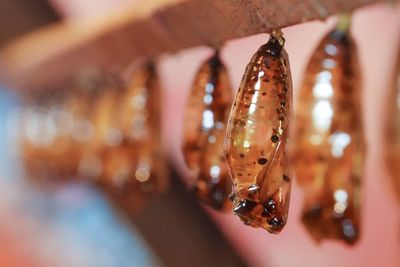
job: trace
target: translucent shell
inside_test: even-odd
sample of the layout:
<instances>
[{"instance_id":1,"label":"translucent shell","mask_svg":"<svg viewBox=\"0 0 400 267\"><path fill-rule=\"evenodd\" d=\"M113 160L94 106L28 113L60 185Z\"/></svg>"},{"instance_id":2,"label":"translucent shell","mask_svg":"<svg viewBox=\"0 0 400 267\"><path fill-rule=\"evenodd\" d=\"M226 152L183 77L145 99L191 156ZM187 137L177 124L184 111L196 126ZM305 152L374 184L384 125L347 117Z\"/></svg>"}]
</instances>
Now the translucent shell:
<instances>
[{"instance_id":1,"label":"translucent shell","mask_svg":"<svg viewBox=\"0 0 400 267\"><path fill-rule=\"evenodd\" d=\"M50 182L68 180L76 177L76 172L79 161L82 146L85 142L84 137L86 127L80 127L83 125L88 125L87 118L88 112L84 107L80 109L79 116L77 112L72 113L70 106L66 104L78 104L85 106L84 101L89 94L88 92L84 92L80 89L73 89L78 94L83 97L73 98L68 95L48 91L44 91L28 98L34 103L27 103L21 122L21 130L23 137L23 151L27 172L31 178L40 182ZM84 120L86 124L82 123Z\"/></svg>"},{"instance_id":2,"label":"translucent shell","mask_svg":"<svg viewBox=\"0 0 400 267\"><path fill-rule=\"evenodd\" d=\"M284 41L282 37L271 36L267 44L260 47L248 65L232 107L227 130L224 151L234 182L234 211L242 220L246 224L256 227L261 227L272 233L279 233L286 223L291 189L291 176L286 149L288 138L288 129L292 106L292 86L289 62L287 54L283 47Z\"/></svg>"},{"instance_id":3,"label":"translucent shell","mask_svg":"<svg viewBox=\"0 0 400 267\"><path fill-rule=\"evenodd\" d=\"M122 141L115 143L111 142L102 149L98 154L103 163L101 182L112 193L122 195L119 199L126 203L120 203L132 208L139 205L144 200L143 196L151 193L163 191L167 184L164 158L162 153L161 136L160 92L158 82L158 77L156 73L155 68L151 63L136 69L128 86L118 99L117 106L111 121L113 126L117 121L118 130L122 137Z\"/></svg>"},{"instance_id":4,"label":"translucent shell","mask_svg":"<svg viewBox=\"0 0 400 267\"><path fill-rule=\"evenodd\" d=\"M302 217L303 222L314 239L319 242L323 239L341 239L348 243L354 243L360 235L360 192L362 165L364 154L364 138L362 125L360 99L360 82L358 61L356 48L349 32L335 29L322 39L310 59L299 95L293 141L293 160L297 182L304 189L305 199Z\"/></svg>"},{"instance_id":5,"label":"translucent shell","mask_svg":"<svg viewBox=\"0 0 400 267\"><path fill-rule=\"evenodd\" d=\"M217 52L214 56L202 64L195 78L192 90L189 96L185 116L184 140L183 145L183 154L188 167L192 170L195 180L194 190L196 195L202 202L218 210L225 209L231 206L229 199L229 195L231 191L232 185L227 166L222 153L223 146L229 109L232 102L232 95L227 73L226 68L220 60Z\"/></svg>"},{"instance_id":6,"label":"translucent shell","mask_svg":"<svg viewBox=\"0 0 400 267\"><path fill-rule=\"evenodd\" d=\"M400 198L400 48L399 51L396 70L392 84L392 88L389 97L388 121L387 134L387 157L386 157L388 169L389 169L391 176L399 196Z\"/></svg>"},{"instance_id":7,"label":"translucent shell","mask_svg":"<svg viewBox=\"0 0 400 267\"><path fill-rule=\"evenodd\" d=\"M122 145L123 139L122 131L119 127L119 122L118 117L120 113L119 106L120 99L124 96L123 94L124 90L114 85L115 86L108 86L98 91L98 96L92 100L93 102L91 106L92 114L92 134L89 140L82 150L82 155L78 170L78 175L88 180L97 181L99 180L104 169L103 162L105 160L100 157L103 152L117 147Z\"/></svg>"}]
</instances>

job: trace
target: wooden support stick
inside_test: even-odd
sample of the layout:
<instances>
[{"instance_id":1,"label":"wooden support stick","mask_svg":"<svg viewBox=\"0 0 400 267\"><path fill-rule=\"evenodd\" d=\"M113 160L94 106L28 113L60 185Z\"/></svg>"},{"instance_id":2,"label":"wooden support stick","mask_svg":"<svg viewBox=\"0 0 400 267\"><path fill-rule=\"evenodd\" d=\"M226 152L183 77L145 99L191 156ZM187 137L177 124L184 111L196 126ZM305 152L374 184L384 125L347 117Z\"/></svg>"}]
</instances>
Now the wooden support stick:
<instances>
[{"instance_id":1,"label":"wooden support stick","mask_svg":"<svg viewBox=\"0 0 400 267\"><path fill-rule=\"evenodd\" d=\"M65 22L48 27L11 42L0 50L1 73L3 79L13 83L13 87L29 88L58 87L74 77L80 70L94 67L109 70L120 71L128 66L131 62L140 57L154 57L164 53L172 52L191 47L203 45L217 46L227 40L235 38L239 38L313 20L322 20L333 14L341 12L350 12L359 7L369 4L386 1L379 0L247 0L159 0L148 1L142 6L131 8L122 13L115 14L93 21Z\"/></svg>"}]
</instances>

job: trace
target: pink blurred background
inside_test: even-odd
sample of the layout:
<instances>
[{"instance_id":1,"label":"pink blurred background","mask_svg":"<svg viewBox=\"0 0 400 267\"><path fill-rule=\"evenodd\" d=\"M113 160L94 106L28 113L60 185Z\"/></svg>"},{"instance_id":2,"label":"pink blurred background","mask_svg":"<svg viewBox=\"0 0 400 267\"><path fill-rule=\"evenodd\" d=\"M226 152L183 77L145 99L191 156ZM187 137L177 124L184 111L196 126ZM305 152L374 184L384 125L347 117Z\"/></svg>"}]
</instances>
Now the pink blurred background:
<instances>
[{"instance_id":1,"label":"pink blurred background","mask_svg":"<svg viewBox=\"0 0 400 267\"><path fill-rule=\"evenodd\" d=\"M383 133L385 110L385 102L397 52L400 45L400 8L382 4L360 9L354 14L352 32L358 45L363 77L363 115L368 148L365 166L362 235L360 242L355 247L349 247L338 242L326 241L319 246L315 244L299 221L302 202L302 193L295 183L292 191L291 204L288 224L280 235L271 235L264 231L244 226L234 215L222 215L209 210L209 214L213 217L241 255L246 259L251 266L272 266L276 267L299 266L316 267L345 266L378 266L395 267L400 266L400 217L399 200L395 195L383 161ZM162 56L159 67L164 89L164 136L166 148L183 174L187 175L180 150L183 115L186 100L193 77L199 66L212 52L208 47L200 47L182 51L176 54ZM300 83L303 71L310 55L319 40L334 25L334 17L325 22L312 22L284 29L286 40L286 47L290 57L295 94ZM267 35L259 35L227 42L222 51L223 58L229 70L233 88L238 88L244 69L253 53L267 40ZM127 0L107 1L52 0L54 6L70 19L76 20L99 16L142 1ZM7 252L6 241L10 235L4 226L0 231L1 238L0 249L0 262L9 259L17 259L15 264L6 264L3 266L20 266L16 254L20 255L20 251ZM26 254L34 254L34 250L23 246ZM36 266L33 261L29 266Z\"/></svg>"}]
</instances>

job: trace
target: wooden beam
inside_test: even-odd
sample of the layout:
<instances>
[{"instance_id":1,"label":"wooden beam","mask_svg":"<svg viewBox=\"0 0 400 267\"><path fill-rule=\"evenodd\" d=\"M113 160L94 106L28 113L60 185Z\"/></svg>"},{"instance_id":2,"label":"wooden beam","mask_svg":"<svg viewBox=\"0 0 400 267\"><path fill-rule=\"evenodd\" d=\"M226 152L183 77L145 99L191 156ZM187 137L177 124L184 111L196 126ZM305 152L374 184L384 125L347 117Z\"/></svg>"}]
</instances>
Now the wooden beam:
<instances>
[{"instance_id":1,"label":"wooden beam","mask_svg":"<svg viewBox=\"0 0 400 267\"><path fill-rule=\"evenodd\" d=\"M11 39L43 26L60 20L60 18L56 12L48 3L46 0L2 0L0 3L0 46L7 43Z\"/></svg>"},{"instance_id":2,"label":"wooden beam","mask_svg":"<svg viewBox=\"0 0 400 267\"><path fill-rule=\"evenodd\" d=\"M383 0L242 0L156 0L147 2L142 6L129 8L123 13L113 14L95 21L80 21L59 23L22 37L0 49L1 75L15 87L29 88L58 87L75 76L82 69L95 67L118 72L127 67L131 62L140 57L154 57L164 53L173 52L190 47L204 45L217 46L230 39L243 37L313 20L320 20L338 12L350 12L359 7L379 2L387 2Z\"/></svg>"}]
</instances>

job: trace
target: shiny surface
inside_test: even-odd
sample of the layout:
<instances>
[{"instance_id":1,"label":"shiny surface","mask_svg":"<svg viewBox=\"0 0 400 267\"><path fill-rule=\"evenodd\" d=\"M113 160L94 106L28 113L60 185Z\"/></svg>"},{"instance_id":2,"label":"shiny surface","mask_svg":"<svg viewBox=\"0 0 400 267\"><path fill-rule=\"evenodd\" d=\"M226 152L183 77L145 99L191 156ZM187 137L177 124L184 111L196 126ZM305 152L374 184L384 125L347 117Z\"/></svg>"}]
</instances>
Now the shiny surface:
<instances>
[{"instance_id":1,"label":"shiny surface","mask_svg":"<svg viewBox=\"0 0 400 267\"><path fill-rule=\"evenodd\" d=\"M122 200L121 204L133 210L142 208L148 198L154 193L163 191L167 184L167 180L161 142L160 116L161 116L160 90L155 66L149 62L134 69L125 89L115 98L115 102L110 107L108 121L104 125L106 126L102 136L105 144L97 153L102 162L102 171L100 179L100 185L112 194L117 195Z\"/></svg>"},{"instance_id":2,"label":"shiny surface","mask_svg":"<svg viewBox=\"0 0 400 267\"><path fill-rule=\"evenodd\" d=\"M183 149L183 153L187 166L191 169L194 180L194 192L199 199L204 203L218 210L227 209L232 206L228 196L231 192L232 184L227 165L222 153L227 121L232 100L232 94L226 68L221 61L218 52L201 65L199 70L194 79L193 86L188 99L185 115L185 123Z\"/></svg>"},{"instance_id":3,"label":"shiny surface","mask_svg":"<svg viewBox=\"0 0 400 267\"><path fill-rule=\"evenodd\" d=\"M80 146L89 140L92 134L92 128L89 119L89 108L84 104L90 97L93 92L84 92L80 90L73 90L77 97L73 100L64 94L55 93L54 91L45 91L27 97L29 100L25 103L25 107L19 115L22 143L23 157L25 161L25 166L32 180L40 183L65 181L70 179L75 175L81 154Z\"/></svg>"},{"instance_id":4,"label":"shiny surface","mask_svg":"<svg viewBox=\"0 0 400 267\"><path fill-rule=\"evenodd\" d=\"M290 196L291 180L291 174L286 155L286 145L288 141L288 128L292 106L292 87L290 69L287 54L283 47L284 39L280 36L272 36L267 44L260 47L248 65L231 111L224 148L225 157L229 165L234 182L234 211L242 220L246 224L256 227L261 227L272 233L279 233L286 223Z\"/></svg>"},{"instance_id":5,"label":"shiny surface","mask_svg":"<svg viewBox=\"0 0 400 267\"><path fill-rule=\"evenodd\" d=\"M360 194L364 152L364 140L360 101L361 97L361 87L356 47L349 32L336 29L326 35L319 44L310 59L299 95L298 104L296 112L296 126L294 132L293 159L297 181L304 190L305 199L302 218L303 223L314 239L319 242L324 239L340 239L351 244L356 242L360 235Z\"/></svg>"},{"instance_id":6,"label":"shiny surface","mask_svg":"<svg viewBox=\"0 0 400 267\"><path fill-rule=\"evenodd\" d=\"M394 185L400 199L400 50L399 48L397 63L392 82L388 102L388 108L387 135L387 140L388 140L386 149L387 157L387 166L391 176Z\"/></svg>"},{"instance_id":7,"label":"shiny surface","mask_svg":"<svg viewBox=\"0 0 400 267\"><path fill-rule=\"evenodd\" d=\"M20 116L21 121L23 157L27 173L30 180L45 184L49 182L62 182L77 178L95 183L112 194L117 194L130 209L137 210L142 207L147 199L154 193L163 191L167 184L164 160L161 143L161 105L158 77L154 66L149 63L135 66L132 71L129 83L124 86L121 81L98 72L81 76L76 87L62 94L46 92L27 97L30 101Z\"/></svg>"}]
</instances>

